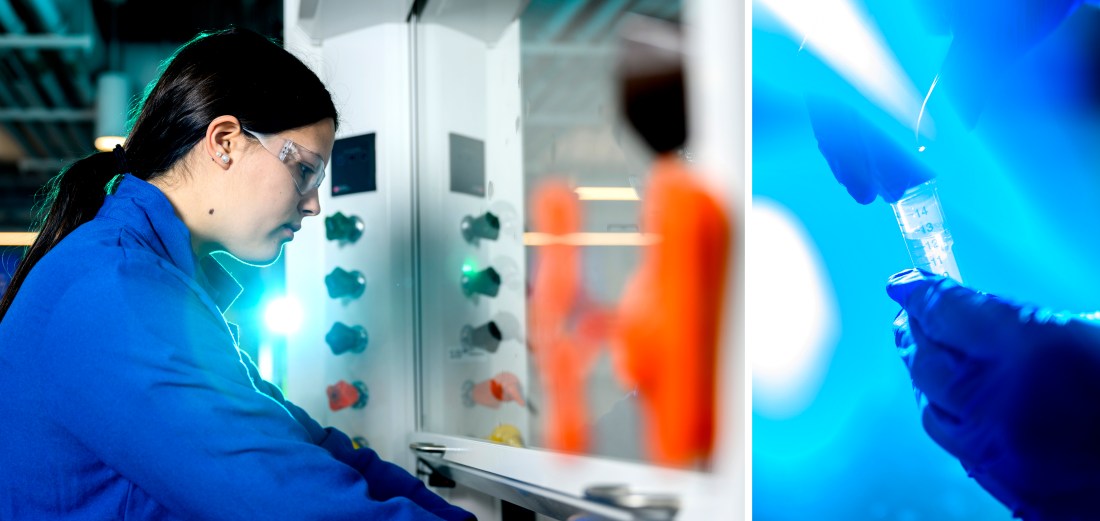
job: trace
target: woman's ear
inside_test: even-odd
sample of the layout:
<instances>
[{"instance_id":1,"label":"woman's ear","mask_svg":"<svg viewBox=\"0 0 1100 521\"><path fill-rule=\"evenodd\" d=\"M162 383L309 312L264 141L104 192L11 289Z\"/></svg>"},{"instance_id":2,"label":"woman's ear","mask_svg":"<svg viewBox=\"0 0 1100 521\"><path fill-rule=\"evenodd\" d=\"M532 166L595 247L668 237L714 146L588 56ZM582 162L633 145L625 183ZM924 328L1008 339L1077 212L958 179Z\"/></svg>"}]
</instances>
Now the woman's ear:
<instances>
[{"instance_id":1,"label":"woman's ear","mask_svg":"<svg viewBox=\"0 0 1100 521\"><path fill-rule=\"evenodd\" d=\"M235 116L225 115L213 119L209 124L203 142L203 151L214 163L225 169L229 168L233 160L233 154L239 147L240 142L243 137L240 122Z\"/></svg>"}]
</instances>

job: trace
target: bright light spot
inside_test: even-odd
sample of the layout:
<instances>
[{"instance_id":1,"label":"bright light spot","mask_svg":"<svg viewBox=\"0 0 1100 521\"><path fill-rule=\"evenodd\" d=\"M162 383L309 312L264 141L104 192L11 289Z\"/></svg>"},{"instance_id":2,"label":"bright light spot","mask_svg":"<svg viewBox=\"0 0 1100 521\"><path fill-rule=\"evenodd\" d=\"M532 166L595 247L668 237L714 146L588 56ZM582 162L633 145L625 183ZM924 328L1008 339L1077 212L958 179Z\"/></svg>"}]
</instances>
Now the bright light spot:
<instances>
[{"instance_id":1,"label":"bright light spot","mask_svg":"<svg viewBox=\"0 0 1100 521\"><path fill-rule=\"evenodd\" d=\"M257 368L260 374L261 378L269 382L274 381L274 370L273 351L271 345L267 343L264 343L259 346L258 353Z\"/></svg>"},{"instance_id":2,"label":"bright light spot","mask_svg":"<svg viewBox=\"0 0 1100 521\"><path fill-rule=\"evenodd\" d=\"M919 152L924 152L926 149L926 147L922 145L918 149Z\"/></svg>"},{"instance_id":3,"label":"bright light spot","mask_svg":"<svg viewBox=\"0 0 1100 521\"><path fill-rule=\"evenodd\" d=\"M301 328L303 312L301 304L293 297L284 296L273 299L268 303L264 316L267 327L273 332L286 335L295 333Z\"/></svg>"},{"instance_id":4,"label":"bright light spot","mask_svg":"<svg viewBox=\"0 0 1100 521\"><path fill-rule=\"evenodd\" d=\"M634 201L639 200L637 191L632 187L578 187L573 190L578 196L578 200L626 201Z\"/></svg>"},{"instance_id":5,"label":"bright light spot","mask_svg":"<svg viewBox=\"0 0 1100 521\"><path fill-rule=\"evenodd\" d=\"M97 150L107 152L113 151L114 147L116 146L125 144L125 137L123 136L106 135L95 138L94 145Z\"/></svg>"},{"instance_id":6,"label":"bright light spot","mask_svg":"<svg viewBox=\"0 0 1100 521\"><path fill-rule=\"evenodd\" d=\"M819 390L831 352L837 341L837 307L834 294L815 246L794 215L776 203L754 197L749 225L751 230L746 243L746 272L753 275L746 279L746 301L752 304L746 308L746 341L751 353L753 380L753 409L772 418L784 418L796 415L806 408Z\"/></svg>"},{"instance_id":7,"label":"bright light spot","mask_svg":"<svg viewBox=\"0 0 1100 521\"><path fill-rule=\"evenodd\" d=\"M461 269L463 273L470 273L474 271L474 268L472 264L473 263L467 262L463 264Z\"/></svg>"},{"instance_id":8,"label":"bright light spot","mask_svg":"<svg viewBox=\"0 0 1100 521\"><path fill-rule=\"evenodd\" d=\"M906 127L915 126L923 97L903 72L895 57L886 49L881 36L849 0L757 0L770 11L798 38L802 41L856 88Z\"/></svg>"}]
</instances>

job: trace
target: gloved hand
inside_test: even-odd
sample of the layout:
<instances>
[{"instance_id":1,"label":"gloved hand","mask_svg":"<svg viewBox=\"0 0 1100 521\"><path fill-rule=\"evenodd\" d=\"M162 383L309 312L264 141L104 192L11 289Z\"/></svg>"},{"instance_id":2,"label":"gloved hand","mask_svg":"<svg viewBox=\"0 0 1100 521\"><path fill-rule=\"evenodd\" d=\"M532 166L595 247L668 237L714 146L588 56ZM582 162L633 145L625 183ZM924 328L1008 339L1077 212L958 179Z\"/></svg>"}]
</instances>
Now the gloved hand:
<instances>
[{"instance_id":1,"label":"gloved hand","mask_svg":"<svg viewBox=\"0 0 1100 521\"><path fill-rule=\"evenodd\" d=\"M907 189L932 179L935 174L918 158L915 144L912 150L904 147L852 108L838 101L820 95L807 95L806 102L815 137L820 151L828 163L834 176L858 203L867 205L880 196L888 203L896 202Z\"/></svg>"},{"instance_id":2,"label":"gloved hand","mask_svg":"<svg viewBox=\"0 0 1100 521\"><path fill-rule=\"evenodd\" d=\"M896 324L895 340L920 396L923 428L934 441L958 459L972 478L1024 520L1100 519L1100 324L1078 315L1056 313L1044 308L1020 304L962 286L951 279L917 270L905 270L890 278L886 292L904 309Z\"/></svg>"}]
</instances>

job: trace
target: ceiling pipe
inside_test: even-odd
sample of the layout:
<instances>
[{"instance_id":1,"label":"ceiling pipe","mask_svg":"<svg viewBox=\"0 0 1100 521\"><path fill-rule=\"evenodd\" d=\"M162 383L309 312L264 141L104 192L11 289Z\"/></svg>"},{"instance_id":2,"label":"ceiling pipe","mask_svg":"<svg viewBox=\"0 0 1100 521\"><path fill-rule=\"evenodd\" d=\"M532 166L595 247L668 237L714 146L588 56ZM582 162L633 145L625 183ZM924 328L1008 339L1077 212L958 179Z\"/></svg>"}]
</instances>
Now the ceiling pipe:
<instances>
[{"instance_id":1,"label":"ceiling pipe","mask_svg":"<svg viewBox=\"0 0 1100 521\"><path fill-rule=\"evenodd\" d=\"M77 110L90 108L92 96L87 87L70 79L74 74L86 67L94 47L83 51L26 49L10 54L8 62L20 81L20 91L24 96L24 106L29 108ZM8 32L17 35L48 35L62 37L70 36L73 26L88 29L92 26L90 3L73 4L74 23L66 23L57 3L32 0L23 2L25 19L11 19L11 15L20 14L9 7L0 15L10 24ZM58 122L51 125L30 123L23 126L37 133L45 133L49 139L36 139L44 145L40 157L69 157L85 155L91 151L89 124ZM91 31L85 31L85 38L94 41Z\"/></svg>"},{"instance_id":2,"label":"ceiling pipe","mask_svg":"<svg viewBox=\"0 0 1100 521\"><path fill-rule=\"evenodd\" d=\"M0 49L11 49L0 53L0 124L12 145L22 149L24 158L11 167L22 173L13 180L22 187L35 188L73 160L92 152L94 87L91 80L92 72L104 62L103 42L95 23L91 0L82 0L60 3L49 0L0 0Z\"/></svg>"},{"instance_id":3,"label":"ceiling pipe","mask_svg":"<svg viewBox=\"0 0 1100 521\"><path fill-rule=\"evenodd\" d=\"M14 95L10 89L10 83L7 79L3 71L0 71L0 100L0 106L5 107L15 107L19 105ZM4 121L3 126L7 127L11 136L20 139L20 144L25 150L28 145L22 138L22 133L17 132L13 132L12 126L10 122Z\"/></svg>"},{"instance_id":4,"label":"ceiling pipe","mask_svg":"<svg viewBox=\"0 0 1100 521\"><path fill-rule=\"evenodd\" d=\"M2 35L0 39L0 49L48 49L52 50L69 49L82 49L90 52L93 46L91 35L64 36L58 35Z\"/></svg>"},{"instance_id":5,"label":"ceiling pipe","mask_svg":"<svg viewBox=\"0 0 1100 521\"><path fill-rule=\"evenodd\" d=\"M3 80L11 90L15 102L14 107L42 109L44 105L39 96L33 79L27 78L28 72L22 59L12 56L0 58L6 65L3 69ZM22 121L15 125L11 130L26 134L27 141L30 146L24 151L30 155L39 156L63 155L48 144L56 137L56 129L51 126L44 127L33 121Z\"/></svg>"},{"instance_id":6,"label":"ceiling pipe","mask_svg":"<svg viewBox=\"0 0 1100 521\"><path fill-rule=\"evenodd\" d=\"M95 116L94 110L80 109L53 109L31 108L14 109L0 108L0 121L7 122L11 121L42 122L71 122L92 121Z\"/></svg>"},{"instance_id":7,"label":"ceiling pipe","mask_svg":"<svg viewBox=\"0 0 1100 521\"><path fill-rule=\"evenodd\" d=\"M67 106L80 109L92 107L95 100L95 93L90 81L94 67L96 50L104 48L103 42L96 28L91 0L86 0L70 4L74 7L64 14L55 0L29 0L29 6L36 15L44 31L56 35L83 34L95 42L95 46L83 54L70 50L46 54L45 60L52 74L43 78L43 84L50 90L54 100L64 100L54 106ZM61 157L82 156L92 152L90 124L66 123L61 125L70 149ZM121 2L116 1L115 8Z\"/></svg>"},{"instance_id":8,"label":"ceiling pipe","mask_svg":"<svg viewBox=\"0 0 1100 521\"><path fill-rule=\"evenodd\" d=\"M8 63L17 78L22 80L14 83L17 94L21 96L27 108L48 110L52 106L59 106L70 108L64 100L52 99L48 101L40 95L40 90L47 92L47 96L54 97L44 85L42 79L35 74L33 64L29 64L21 60L8 58ZM27 123L28 127L42 130L49 138L48 142L59 144L52 150L48 148L43 151L47 156L61 157L74 155L73 149L75 145L65 138L57 125L43 125L38 122L32 121Z\"/></svg>"},{"instance_id":9,"label":"ceiling pipe","mask_svg":"<svg viewBox=\"0 0 1100 521\"><path fill-rule=\"evenodd\" d=\"M3 124L9 135L13 137L26 154L47 154L39 129L31 125L21 122L4 122ZM11 2L0 1L0 26L7 34L21 35L26 33L26 27L19 15L15 11ZM10 78L6 73L7 67L0 69L0 80L0 102L6 107L19 107L24 105L9 88L16 83L16 78ZM6 54L4 62L11 60L19 60L24 53L20 52Z\"/></svg>"}]
</instances>

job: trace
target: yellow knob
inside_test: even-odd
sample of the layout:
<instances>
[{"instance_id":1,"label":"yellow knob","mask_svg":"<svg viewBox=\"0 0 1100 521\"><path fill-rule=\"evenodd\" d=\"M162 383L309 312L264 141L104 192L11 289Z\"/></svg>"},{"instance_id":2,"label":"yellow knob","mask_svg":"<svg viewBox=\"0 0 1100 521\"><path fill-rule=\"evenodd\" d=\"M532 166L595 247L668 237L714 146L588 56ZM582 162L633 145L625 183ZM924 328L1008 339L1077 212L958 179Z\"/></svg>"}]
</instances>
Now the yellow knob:
<instances>
[{"instance_id":1,"label":"yellow knob","mask_svg":"<svg viewBox=\"0 0 1100 521\"><path fill-rule=\"evenodd\" d=\"M518 428L510 424L501 424L492 430L488 438L491 441L504 444L515 447L524 447L521 434Z\"/></svg>"}]
</instances>

